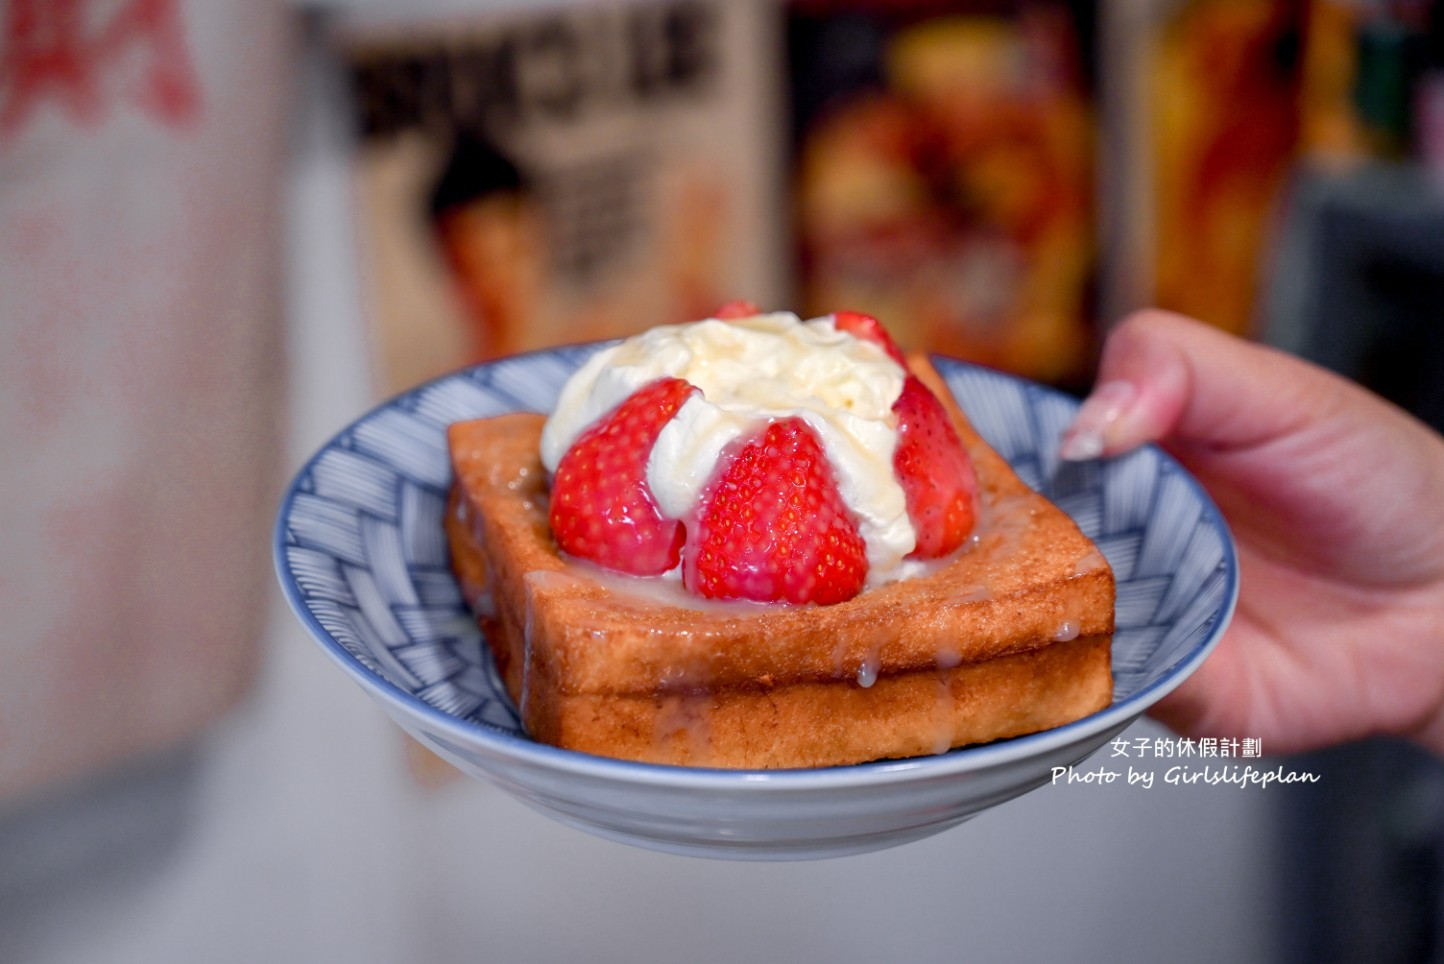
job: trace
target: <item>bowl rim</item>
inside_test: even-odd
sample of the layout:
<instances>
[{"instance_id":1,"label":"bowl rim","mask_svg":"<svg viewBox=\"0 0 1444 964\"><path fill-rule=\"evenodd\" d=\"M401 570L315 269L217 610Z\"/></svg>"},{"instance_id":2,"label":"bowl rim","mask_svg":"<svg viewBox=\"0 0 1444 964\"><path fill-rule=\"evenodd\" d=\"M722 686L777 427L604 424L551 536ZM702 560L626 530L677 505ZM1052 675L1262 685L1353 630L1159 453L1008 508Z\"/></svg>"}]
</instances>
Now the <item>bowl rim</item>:
<instances>
[{"instance_id":1,"label":"bowl rim","mask_svg":"<svg viewBox=\"0 0 1444 964\"><path fill-rule=\"evenodd\" d=\"M984 745L956 748L937 755L819 768L773 769L724 769L649 763L611 758L560 748L521 737L481 721L462 718L434 706L362 663L322 625L307 603L286 559L288 524L296 499L321 458L365 423L446 381L467 377L473 371L502 364L519 364L530 358L601 349L615 340L557 346L486 361L432 378L377 403L330 436L301 464L285 487L272 530L272 560L285 599L317 645L367 693L391 713L399 712L461 745L517 765L594 780L663 789L741 792L810 791L893 786L981 772L1054 752L1125 727L1187 679L1214 650L1235 613L1239 592L1238 552L1226 519L1202 484L1163 449L1150 443L1120 457L1151 456L1181 475L1202 511L1220 533L1225 581L1223 599L1204 637L1152 681L1119 703L1059 727ZM1030 394L1079 403L1066 393L1019 376L944 355L931 355L946 378L946 369L968 370L1017 384Z\"/></svg>"}]
</instances>

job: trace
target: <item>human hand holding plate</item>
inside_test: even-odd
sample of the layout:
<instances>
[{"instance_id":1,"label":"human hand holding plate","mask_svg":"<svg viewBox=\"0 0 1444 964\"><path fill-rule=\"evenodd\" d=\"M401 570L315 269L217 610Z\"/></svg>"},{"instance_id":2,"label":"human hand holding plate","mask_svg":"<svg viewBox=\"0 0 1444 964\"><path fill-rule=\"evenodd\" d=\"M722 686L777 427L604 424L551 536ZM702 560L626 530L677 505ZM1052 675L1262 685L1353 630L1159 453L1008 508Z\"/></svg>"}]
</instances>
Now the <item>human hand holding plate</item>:
<instances>
[{"instance_id":1,"label":"human hand holding plate","mask_svg":"<svg viewBox=\"0 0 1444 964\"><path fill-rule=\"evenodd\" d=\"M1238 538L1242 588L1237 615L1214 656L1173 696L1159 704L1154 715L1185 734L1258 738L1271 753L1304 750L1372 735L1406 736L1444 753L1444 442L1437 433L1361 387L1291 356L1226 335L1183 317L1146 311L1122 323L1106 343L1098 387L1063 442L1064 455L1087 457L1124 453L1145 442L1160 441L1215 497Z\"/></svg>"}]
</instances>

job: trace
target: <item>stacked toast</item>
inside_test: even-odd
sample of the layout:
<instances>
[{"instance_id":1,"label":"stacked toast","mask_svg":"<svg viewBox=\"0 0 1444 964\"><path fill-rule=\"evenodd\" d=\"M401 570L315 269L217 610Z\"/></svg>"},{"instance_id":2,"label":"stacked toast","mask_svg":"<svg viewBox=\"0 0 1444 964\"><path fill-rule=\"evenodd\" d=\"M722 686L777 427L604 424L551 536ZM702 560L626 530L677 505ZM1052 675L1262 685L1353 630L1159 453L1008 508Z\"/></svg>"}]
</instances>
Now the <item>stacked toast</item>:
<instances>
[{"instance_id":1,"label":"stacked toast","mask_svg":"<svg viewBox=\"0 0 1444 964\"><path fill-rule=\"evenodd\" d=\"M544 416L521 413L454 424L448 432L455 480L446 525L455 570L529 733L539 741L587 753L652 763L731 768L819 767L928 754L1053 728L1104 708L1111 703L1110 645L1113 629L1114 579L1106 560L1066 514L1028 487L973 429L925 358L911 358L908 365L944 403L977 472L980 510L977 532L965 547L916 576L869 589L849 601L827 606L704 601L686 595L673 579L621 576L562 556L549 533L547 476L537 452Z\"/></svg>"}]
</instances>

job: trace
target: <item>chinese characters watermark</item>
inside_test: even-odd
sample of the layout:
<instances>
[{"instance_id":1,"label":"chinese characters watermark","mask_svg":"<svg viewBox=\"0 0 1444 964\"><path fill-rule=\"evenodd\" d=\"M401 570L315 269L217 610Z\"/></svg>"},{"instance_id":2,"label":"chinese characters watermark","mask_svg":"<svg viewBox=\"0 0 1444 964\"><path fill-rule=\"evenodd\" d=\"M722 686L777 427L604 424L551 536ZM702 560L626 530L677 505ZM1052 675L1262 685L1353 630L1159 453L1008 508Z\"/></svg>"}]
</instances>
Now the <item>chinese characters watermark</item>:
<instances>
[{"instance_id":1,"label":"chinese characters watermark","mask_svg":"<svg viewBox=\"0 0 1444 964\"><path fill-rule=\"evenodd\" d=\"M1101 786L1118 783L1150 789L1156 784L1175 786L1197 785L1242 787L1267 787L1278 784L1316 783L1320 778L1318 773L1288 769L1281 764L1271 768L1259 764L1226 762L1230 760L1259 760L1263 755L1262 741L1256 738L1197 738L1162 736L1140 736L1131 738L1120 737L1110 741L1110 759L1183 761L1164 766L1128 763L1120 770L1104 764L1085 769L1075 765L1052 767L1050 783Z\"/></svg>"},{"instance_id":2,"label":"chinese characters watermark","mask_svg":"<svg viewBox=\"0 0 1444 964\"><path fill-rule=\"evenodd\" d=\"M1260 758L1263 754L1262 741L1256 738L1197 738L1160 736L1156 737L1141 736L1130 739L1121 737L1110 742L1111 757L1163 758L1186 757L1198 757L1202 758L1227 757Z\"/></svg>"}]
</instances>

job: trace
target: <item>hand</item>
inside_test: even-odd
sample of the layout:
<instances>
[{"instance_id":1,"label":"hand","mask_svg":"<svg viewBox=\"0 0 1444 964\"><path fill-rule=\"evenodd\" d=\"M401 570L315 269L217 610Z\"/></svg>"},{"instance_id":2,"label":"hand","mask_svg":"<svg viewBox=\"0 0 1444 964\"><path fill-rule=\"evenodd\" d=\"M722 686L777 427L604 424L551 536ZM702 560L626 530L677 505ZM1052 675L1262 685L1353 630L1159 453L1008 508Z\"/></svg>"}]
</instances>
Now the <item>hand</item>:
<instances>
[{"instance_id":1,"label":"hand","mask_svg":"<svg viewBox=\"0 0 1444 964\"><path fill-rule=\"evenodd\" d=\"M1376 734L1402 735L1444 753L1444 439L1421 423L1355 384L1286 354L1247 342L1178 316L1150 310L1127 319L1107 338L1096 387L1063 439L1062 457L1076 459L1115 455L1145 442L1158 441L1201 481L1224 513L1238 543L1241 583L1237 613L1216 650L1191 678L1153 709L1153 716L1185 735L1258 737L1267 752L1294 752Z\"/></svg>"}]
</instances>

